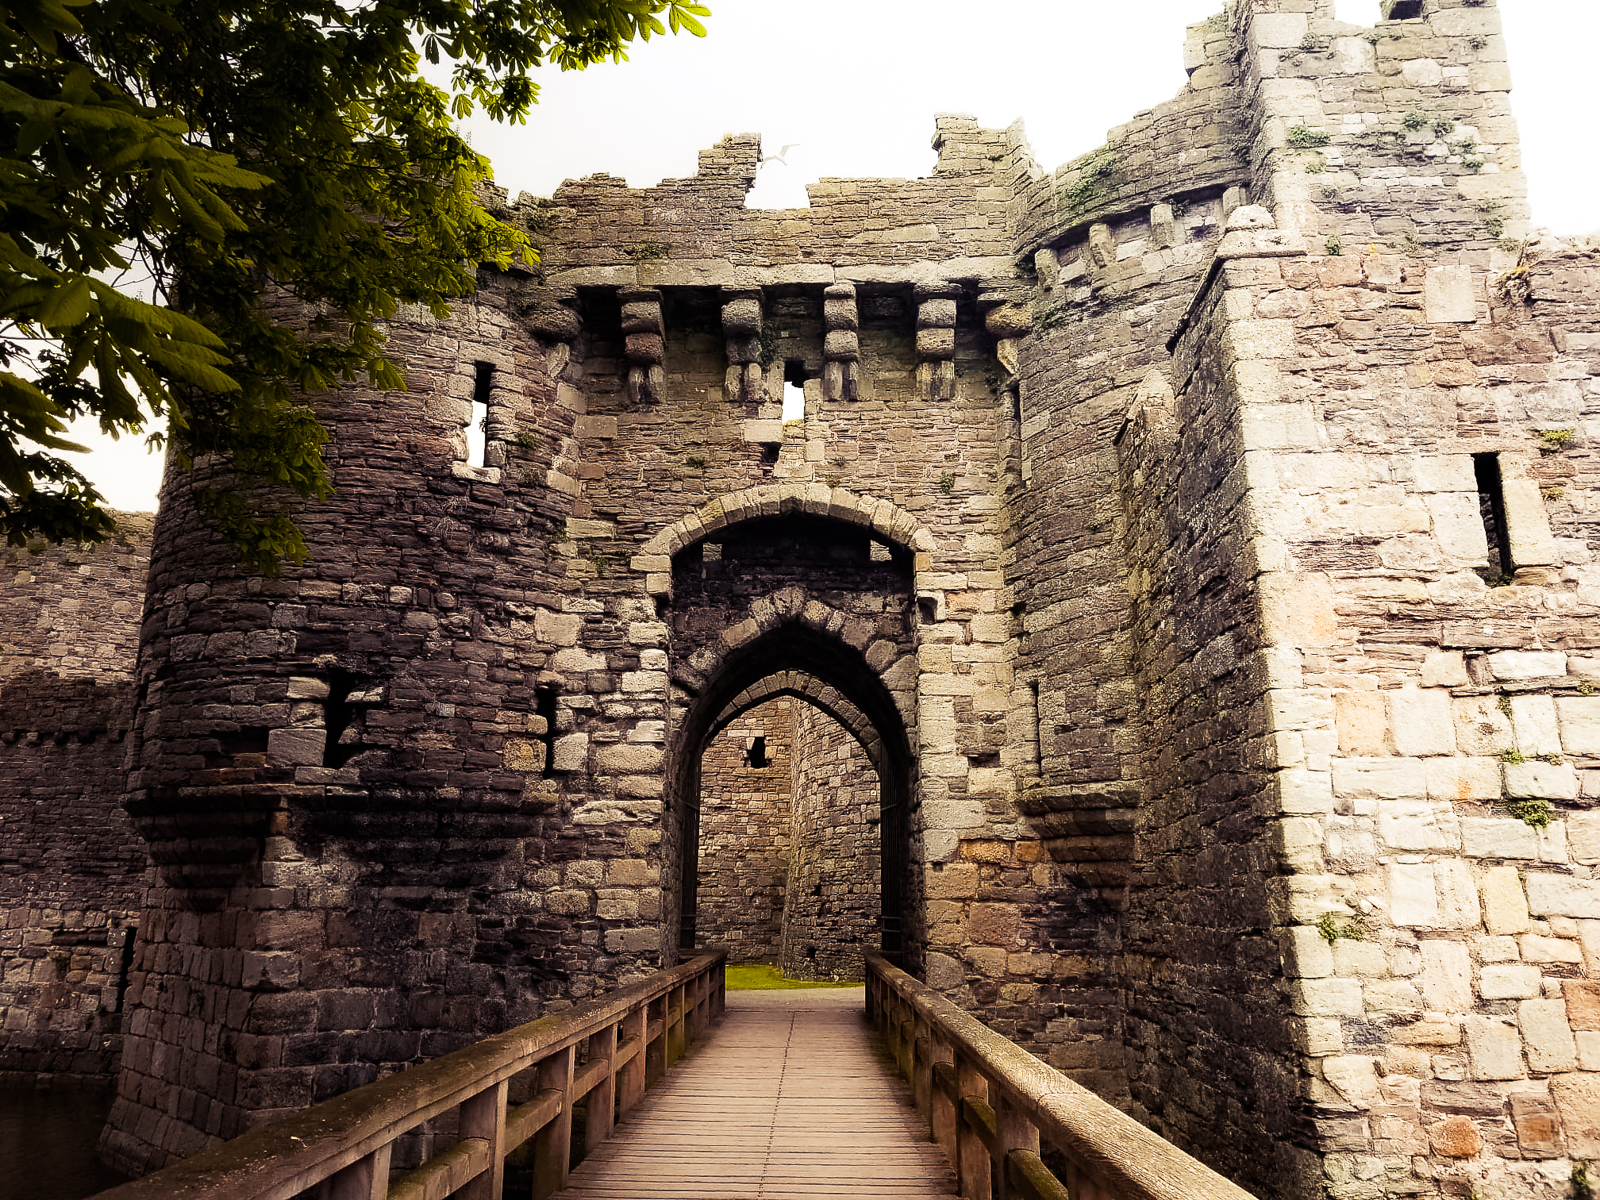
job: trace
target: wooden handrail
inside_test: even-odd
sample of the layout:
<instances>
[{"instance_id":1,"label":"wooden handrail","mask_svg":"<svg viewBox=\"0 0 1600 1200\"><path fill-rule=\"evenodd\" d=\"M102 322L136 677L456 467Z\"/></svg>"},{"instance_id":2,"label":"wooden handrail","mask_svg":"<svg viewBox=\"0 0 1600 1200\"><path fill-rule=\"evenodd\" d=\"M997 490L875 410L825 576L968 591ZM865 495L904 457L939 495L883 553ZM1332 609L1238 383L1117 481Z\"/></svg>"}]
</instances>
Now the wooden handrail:
<instances>
[{"instance_id":1,"label":"wooden handrail","mask_svg":"<svg viewBox=\"0 0 1600 1200\"><path fill-rule=\"evenodd\" d=\"M726 952L719 949L556 1015L539 1019L352 1091L193 1155L141 1179L98 1194L93 1200L288 1200L320 1185L325 1200L438 1200L454 1194L472 1200L499 1200L505 1157L530 1138L534 1139L534 1196L542 1200L565 1185L571 1159L572 1109L587 1095L602 1101L605 1112L588 1114L588 1147L609 1133L614 1112L625 1113L697 1035L724 1011ZM424 1122L459 1108L459 1140L403 1177L390 1181L389 1163L394 1142ZM509 1084L524 1072L532 1072L532 1087L526 1103L508 1107ZM586 1047L589 1059L578 1067L575 1052Z\"/></svg>"},{"instance_id":2,"label":"wooden handrail","mask_svg":"<svg viewBox=\"0 0 1600 1200\"><path fill-rule=\"evenodd\" d=\"M1067 1200L1150 1200L1253 1200L1250 1194L977 1020L970 1014L874 953L867 955L867 1008L929 1121L932 1137L942 1145L968 1200ZM1039 1155L1041 1140L1061 1154L1068 1164L1065 1180L1049 1172Z\"/></svg>"}]
</instances>

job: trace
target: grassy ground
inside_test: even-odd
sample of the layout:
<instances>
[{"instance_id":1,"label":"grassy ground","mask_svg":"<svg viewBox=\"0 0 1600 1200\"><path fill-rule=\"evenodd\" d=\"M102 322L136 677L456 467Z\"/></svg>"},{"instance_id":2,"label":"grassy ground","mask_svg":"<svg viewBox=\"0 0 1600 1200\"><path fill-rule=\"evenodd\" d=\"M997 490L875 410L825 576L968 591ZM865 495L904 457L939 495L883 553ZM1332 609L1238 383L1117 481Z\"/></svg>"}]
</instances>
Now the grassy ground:
<instances>
[{"instance_id":1,"label":"grassy ground","mask_svg":"<svg viewBox=\"0 0 1600 1200\"><path fill-rule=\"evenodd\" d=\"M726 966L726 986L728 990L776 990L851 987L861 986L859 982L815 982L795 980L782 976L774 966L757 964L735 965Z\"/></svg>"}]
</instances>

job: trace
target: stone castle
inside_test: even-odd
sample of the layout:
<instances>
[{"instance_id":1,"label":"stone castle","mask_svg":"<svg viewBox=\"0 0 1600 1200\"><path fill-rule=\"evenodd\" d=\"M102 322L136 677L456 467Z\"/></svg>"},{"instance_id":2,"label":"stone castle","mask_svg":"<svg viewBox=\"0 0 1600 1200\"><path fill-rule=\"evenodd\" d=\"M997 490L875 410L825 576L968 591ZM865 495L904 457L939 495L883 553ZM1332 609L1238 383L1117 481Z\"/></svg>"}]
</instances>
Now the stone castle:
<instances>
[{"instance_id":1,"label":"stone castle","mask_svg":"<svg viewBox=\"0 0 1600 1200\"><path fill-rule=\"evenodd\" d=\"M1393 0L1374 29L1337 22L1329 0L1237 0L1186 39L1187 87L1054 173L1039 169L1020 132L939 116L930 178L822 180L804 210L748 210L760 141L733 135L702 154L697 175L638 190L602 174L502 207L542 248L538 270L489 273L447 321L403 311L389 329L406 392L346 388L321 399L338 495L295 511L315 557L273 579L246 575L189 499L210 468L168 476L158 516L124 520L120 542L7 557L0 677L0 1067L15 1077L117 1075L106 1153L139 1170L630 979L708 941L826 978L879 947L984 1020L1263 1197L1560 1196L1600 1139L1600 244L1531 234L1494 0ZM804 421L782 421L784 388L803 389Z\"/></svg>"}]
</instances>

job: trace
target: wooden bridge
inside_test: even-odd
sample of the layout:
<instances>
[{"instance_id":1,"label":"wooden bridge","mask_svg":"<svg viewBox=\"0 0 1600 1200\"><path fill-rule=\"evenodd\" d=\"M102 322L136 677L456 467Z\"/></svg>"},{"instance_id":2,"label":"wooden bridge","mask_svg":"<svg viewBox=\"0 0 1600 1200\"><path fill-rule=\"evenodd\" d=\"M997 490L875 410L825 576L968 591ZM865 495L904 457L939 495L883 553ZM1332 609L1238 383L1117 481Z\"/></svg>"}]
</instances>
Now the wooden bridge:
<instances>
[{"instance_id":1,"label":"wooden bridge","mask_svg":"<svg viewBox=\"0 0 1600 1200\"><path fill-rule=\"evenodd\" d=\"M109 1192L98 1200L507 1200L797 1200L801 1197L960 1197L983 1200L1248 1200L1249 1195L883 960L870 957L864 1008L862 990L741 993L727 1004L721 953L704 956L555 1017L543 1018L278 1121ZM409 1171L397 1166L425 1146L431 1151Z\"/></svg>"}]
</instances>

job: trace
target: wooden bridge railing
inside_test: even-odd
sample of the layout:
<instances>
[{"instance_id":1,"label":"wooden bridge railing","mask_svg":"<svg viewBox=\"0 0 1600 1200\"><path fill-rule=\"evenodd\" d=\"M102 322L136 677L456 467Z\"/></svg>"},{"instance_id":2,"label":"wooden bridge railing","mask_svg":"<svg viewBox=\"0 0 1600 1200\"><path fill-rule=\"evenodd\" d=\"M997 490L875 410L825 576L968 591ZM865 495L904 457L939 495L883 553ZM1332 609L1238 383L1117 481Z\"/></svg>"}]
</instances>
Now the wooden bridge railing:
<instances>
[{"instance_id":1,"label":"wooden bridge railing","mask_svg":"<svg viewBox=\"0 0 1600 1200\"><path fill-rule=\"evenodd\" d=\"M1252 1200L1251 1195L988 1027L951 1002L875 954L867 957L867 1004L869 1016L883 1034L900 1070L911 1084L919 1110L928 1117L932 1135L948 1155L966 1200L1155 1200ZM1040 1157L1041 1138L1068 1163L1062 1179L1051 1173Z\"/></svg>"},{"instance_id":2,"label":"wooden bridge railing","mask_svg":"<svg viewBox=\"0 0 1600 1200\"><path fill-rule=\"evenodd\" d=\"M541 1200L564 1187L571 1162L574 1107L587 1097L584 1143L591 1150L610 1134L614 1119L628 1110L723 1010L725 951L705 955L557 1015L541 1018L261 1127L134 1182L101 1193L93 1200L289 1200L306 1192L322 1200L500 1200L506 1155L533 1138L534 1197ZM457 1142L391 1183L390 1154L397 1138L454 1109Z\"/></svg>"}]
</instances>

